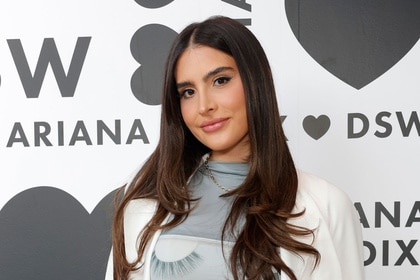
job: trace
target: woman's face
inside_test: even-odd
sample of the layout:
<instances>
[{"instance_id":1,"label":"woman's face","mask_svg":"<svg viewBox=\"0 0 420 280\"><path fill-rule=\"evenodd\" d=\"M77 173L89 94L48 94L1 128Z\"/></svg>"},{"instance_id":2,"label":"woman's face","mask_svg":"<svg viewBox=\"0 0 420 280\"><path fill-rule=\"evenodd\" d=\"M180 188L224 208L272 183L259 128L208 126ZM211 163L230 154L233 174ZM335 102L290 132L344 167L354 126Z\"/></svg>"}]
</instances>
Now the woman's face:
<instances>
[{"instance_id":1,"label":"woman's face","mask_svg":"<svg viewBox=\"0 0 420 280\"><path fill-rule=\"evenodd\" d=\"M212 160L231 161L244 161L249 157L250 149L244 90L239 72L233 57L211 47L198 45L189 48L180 56L175 69L175 78L180 98L181 113L185 123L194 136L202 143L212 150Z\"/></svg>"}]
</instances>

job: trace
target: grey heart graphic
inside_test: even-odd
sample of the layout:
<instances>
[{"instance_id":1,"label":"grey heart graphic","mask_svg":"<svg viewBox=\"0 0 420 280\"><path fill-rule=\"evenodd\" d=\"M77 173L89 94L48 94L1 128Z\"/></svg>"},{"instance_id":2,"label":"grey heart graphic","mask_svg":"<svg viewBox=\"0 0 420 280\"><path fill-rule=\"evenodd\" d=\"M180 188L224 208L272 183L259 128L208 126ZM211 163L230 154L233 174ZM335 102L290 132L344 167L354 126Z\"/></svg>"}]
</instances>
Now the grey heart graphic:
<instances>
[{"instance_id":1,"label":"grey heart graphic","mask_svg":"<svg viewBox=\"0 0 420 280\"><path fill-rule=\"evenodd\" d=\"M387 71L403 58L419 39L420 35L420 1L406 0L325 0L285 0L286 13L291 28L297 39L306 51L323 67L338 78L356 89L360 89L373 81Z\"/></svg>"},{"instance_id":2,"label":"grey heart graphic","mask_svg":"<svg viewBox=\"0 0 420 280\"><path fill-rule=\"evenodd\" d=\"M131 86L132 92L137 99L141 102L148 105L157 105L161 104L161 88L164 72L164 64L172 42L178 34L171 29L163 25L157 24L149 24L138 29L133 36L131 40L130 47L132 56L141 65L133 74L131 80Z\"/></svg>"},{"instance_id":3,"label":"grey heart graphic","mask_svg":"<svg viewBox=\"0 0 420 280\"><path fill-rule=\"evenodd\" d=\"M316 140L320 139L323 135L324 136L329 129L331 123L329 117L325 115L321 115L317 118L311 115L308 116L303 119L303 127L306 133L310 136Z\"/></svg>"},{"instance_id":4,"label":"grey heart graphic","mask_svg":"<svg viewBox=\"0 0 420 280\"><path fill-rule=\"evenodd\" d=\"M174 1L172 0L135 0L135 2L143 7L152 9L159 8L160 8L167 5L172 2Z\"/></svg>"},{"instance_id":5,"label":"grey heart graphic","mask_svg":"<svg viewBox=\"0 0 420 280\"><path fill-rule=\"evenodd\" d=\"M50 187L37 187L23 191L11 199L0 211L0 278L9 280L32 279L52 279L69 280L80 279L101 280L105 278L106 269L111 247L111 227L113 212L114 191L101 200L90 215L76 199L69 194L59 189Z\"/></svg>"}]
</instances>

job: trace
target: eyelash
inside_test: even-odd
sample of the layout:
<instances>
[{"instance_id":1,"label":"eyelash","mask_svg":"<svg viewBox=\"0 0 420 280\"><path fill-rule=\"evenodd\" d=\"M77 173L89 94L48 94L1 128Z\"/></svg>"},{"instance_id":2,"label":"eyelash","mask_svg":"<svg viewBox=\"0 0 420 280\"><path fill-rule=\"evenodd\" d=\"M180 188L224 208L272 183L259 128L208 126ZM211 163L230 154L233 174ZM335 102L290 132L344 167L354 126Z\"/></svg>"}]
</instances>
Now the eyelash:
<instances>
[{"instance_id":1,"label":"eyelash","mask_svg":"<svg viewBox=\"0 0 420 280\"><path fill-rule=\"evenodd\" d=\"M169 279L173 277L181 277L189 273L198 267L203 260L200 255L195 252L193 252L189 255L182 259L172 262L165 262L158 259L154 251L152 254L152 268L155 274L162 277L157 279Z\"/></svg>"}]
</instances>

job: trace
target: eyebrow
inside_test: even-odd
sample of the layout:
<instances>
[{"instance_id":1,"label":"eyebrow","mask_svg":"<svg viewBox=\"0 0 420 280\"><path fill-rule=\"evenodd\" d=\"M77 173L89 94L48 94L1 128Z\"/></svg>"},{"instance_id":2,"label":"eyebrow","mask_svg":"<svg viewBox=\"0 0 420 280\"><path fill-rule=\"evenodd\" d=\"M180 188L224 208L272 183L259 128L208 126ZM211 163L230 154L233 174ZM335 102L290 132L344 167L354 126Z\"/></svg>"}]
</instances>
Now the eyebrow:
<instances>
[{"instance_id":1,"label":"eyebrow","mask_svg":"<svg viewBox=\"0 0 420 280\"><path fill-rule=\"evenodd\" d=\"M235 70L231 67L225 66L220 66L222 67L218 67L210 71L203 77L203 81L206 81L212 77L224 71L229 70ZM192 84L193 83L189 81L185 81L176 84L177 89L187 86L191 86Z\"/></svg>"}]
</instances>

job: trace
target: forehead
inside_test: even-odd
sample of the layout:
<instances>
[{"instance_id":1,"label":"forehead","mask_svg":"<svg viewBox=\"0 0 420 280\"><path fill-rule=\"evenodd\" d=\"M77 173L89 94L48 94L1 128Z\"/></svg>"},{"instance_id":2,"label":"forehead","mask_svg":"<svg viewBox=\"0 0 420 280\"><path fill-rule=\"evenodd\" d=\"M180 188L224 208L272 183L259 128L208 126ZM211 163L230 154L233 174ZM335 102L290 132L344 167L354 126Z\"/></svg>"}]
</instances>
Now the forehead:
<instances>
[{"instance_id":1,"label":"forehead","mask_svg":"<svg viewBox=\"0 0 420 280\"><path fill-rule=\"evenodd\" d=\"M233 57L217 49L207 46L197 45L188 47L180 56L175 66L174 76L177 81L184 78L188 78L189 76L193 76L207 73L212 70L219 67L226 66L232 68L236 70L237 68L236 63Z\"/></svg>"}]
</instances>

